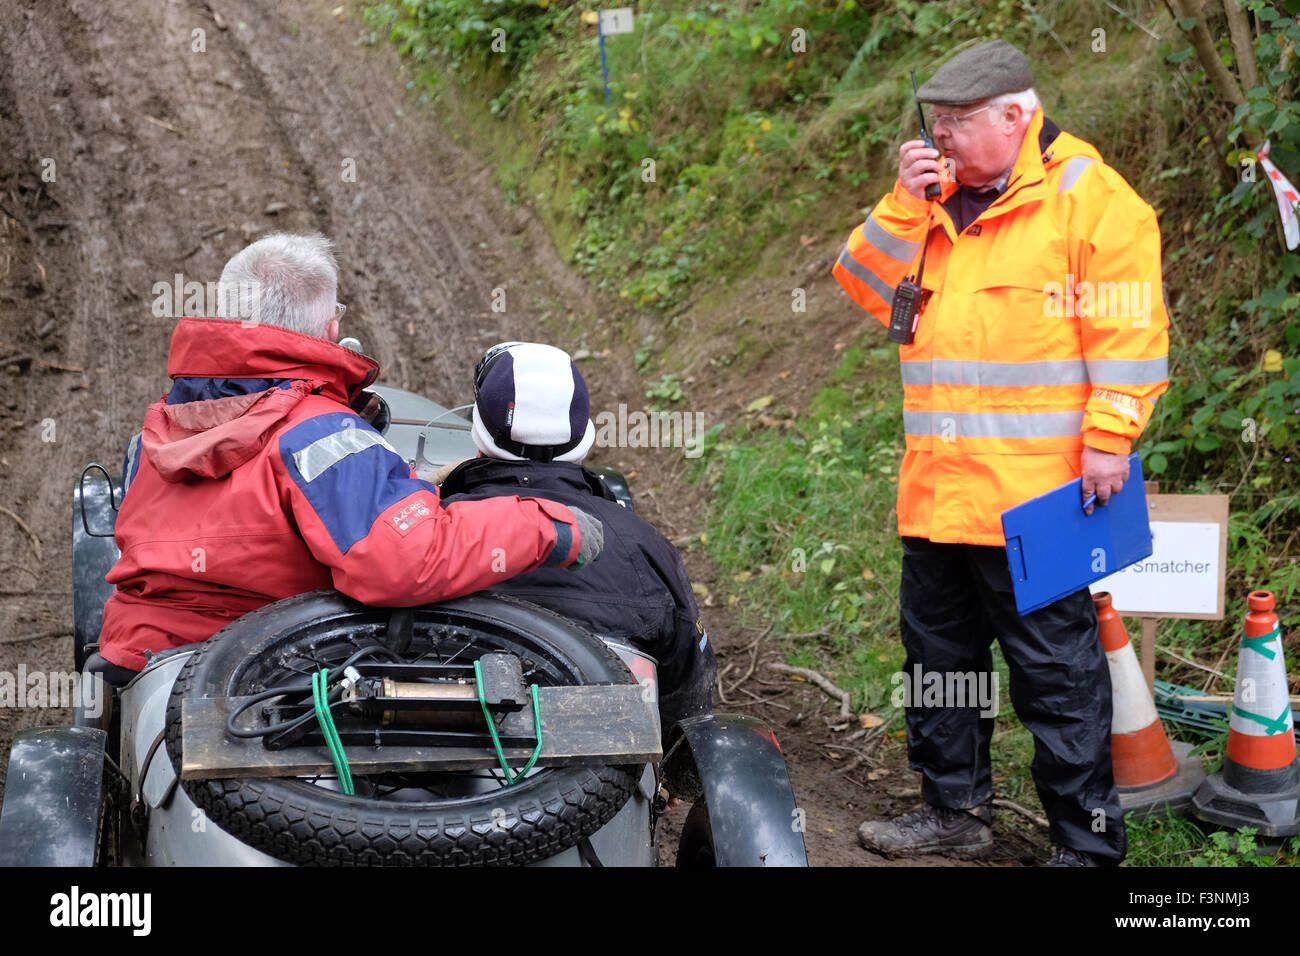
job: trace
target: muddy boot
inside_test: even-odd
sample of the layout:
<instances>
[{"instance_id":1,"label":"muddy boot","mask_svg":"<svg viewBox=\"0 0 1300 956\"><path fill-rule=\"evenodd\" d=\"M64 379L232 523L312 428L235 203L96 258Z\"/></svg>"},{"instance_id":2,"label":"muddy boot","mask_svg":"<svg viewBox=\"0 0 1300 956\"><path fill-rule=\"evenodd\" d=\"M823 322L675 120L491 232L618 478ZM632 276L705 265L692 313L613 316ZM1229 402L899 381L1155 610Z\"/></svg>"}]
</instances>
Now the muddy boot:
<instances>
[{"instance_id":1,"label":"muddy boot","mask_svg":"<svg viewBox=\"0 0 1300 956\"><path fill-rule=\"evenodd\" d=\"M922 809L892 821L867 821L860 826L858 833L860 842L866 849L889 856L917 855L934 853L963 858L971 858L985 855L992 848L991 809L988 805L967 810L945 808L926 805Z\"/></svg>"},{"instance_id":2,"label":"muddy boot","mask_svg":"<svg viewBox=\"0 0 1300 956\"><path fill-rule=\"evenodd\" d=\"M1099 865L1095 858L1090 854L1059 845L1054 845L1048 861L1044 865L1048 867L1095 867Z\"/></svg>"}]
</instances>

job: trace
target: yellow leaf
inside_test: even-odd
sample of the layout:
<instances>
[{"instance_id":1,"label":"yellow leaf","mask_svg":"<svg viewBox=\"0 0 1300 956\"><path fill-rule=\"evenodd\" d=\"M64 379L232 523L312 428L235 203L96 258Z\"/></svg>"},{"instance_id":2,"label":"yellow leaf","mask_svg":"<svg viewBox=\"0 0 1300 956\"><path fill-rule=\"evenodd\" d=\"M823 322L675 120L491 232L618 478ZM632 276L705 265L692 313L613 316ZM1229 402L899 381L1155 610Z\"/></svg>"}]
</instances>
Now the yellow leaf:
<instances>
[{"instance_id":1,"label":"yellow leaf","mask_svg":"<svg viewBox=\"0 0 1300 956\"><path fill-rule=\"evenodd\" d=\"M875 576L873 571L869 568L864 568L861 575L863 579L868 581L873 580Z\"/></svg>"},{"instance_id":2,"label":"yellow leaf","mask_svg":"<svg viewBox=\"0 0 1300 956\"><path fill-rule=\"evenodd\" d=\"M747 570L736 574L733 578L734 581L741 582L747 581L753 577L753 573Z\"/></svg>"},{"instance_id":3,"label":"yellow leaf","mask_svg":"<svg viewBox=\"0 0 1300 956\"><path fill-rule=\"evenodd\" d=\"M599 22L599 16L597 11L583 11L581 15L581 20L584 24L595 25Z\"/></svg>"},{"instance_id":4,"label":"yellow leaf","mask_svg":"<svg viewBox=\"0 0 1300 956\"><path fill-rule=\"evenodd\" d=\"M1265 352L1263 363L1263 370L1266 372L1280 372L1283 368L1282 364L1283 360L1281 353L1276 350L1270 349Z\"/></svg>"},{"instance_id":5,"label":"yellow leaf","mask_svg":"<svg viewBox=\"0 0 1300 956\"><path fill-rule=\"evenodd\" d=\"M767 119L763 119L760 123L760 129L765 132L772 130L772 123Z\"/></svg>"},{"instance_id":6,"label":"yellow leaf","mask_svg":"<svg viewBox=\"0 0 1300 956\"><path fill-rule=\"evenodd\" d=\"M769 394L754 400L746 406L746 412L753 413L759 411L768 407L774 400L774 394Z\"/></svg>"},{"instance_id":7,"label":"yellow leaf","mask_svg":"<svg viewBox=\"0 0 1300 956\"><path fill-rule=\"evenodd\" d=\"M697 582L692 582L692 589L695 594L701 596L707 596L709 593L708 587Z\"/></svg>"},{"instance_id":8,"label":"yellow leaf","mask_svg":"<svg viewBox=\"0 0 1300 956\"><path fill-rule=\"evenodd\" d=\"M873 714L859 714L859 720L860 728L865 729L871 729L879 726L884 723L883 718Z\"/></svg>"},{"instance_id":9,"label":"yellow leaf","mask_svg":"<svg viewBox=\"0 0 1300 956\"><path fill-rule=\"evenodd\" d=\"M619 117L622 119L627 120L631 118L632 111L630 106L626 106L619 110Z\"/></svg>"}]
</instances>

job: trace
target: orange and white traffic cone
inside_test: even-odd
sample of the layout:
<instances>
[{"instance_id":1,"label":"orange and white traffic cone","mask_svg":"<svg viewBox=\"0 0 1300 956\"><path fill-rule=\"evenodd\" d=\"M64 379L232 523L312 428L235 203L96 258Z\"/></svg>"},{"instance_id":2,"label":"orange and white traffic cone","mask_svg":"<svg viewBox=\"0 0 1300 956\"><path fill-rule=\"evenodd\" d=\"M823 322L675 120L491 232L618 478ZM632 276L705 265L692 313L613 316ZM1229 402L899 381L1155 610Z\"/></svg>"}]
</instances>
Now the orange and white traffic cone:
<instances>
[{"instance_id":1,"label":"orange and white traffic cone","mask_svg":"<svg viewBox=\"0 0 1300 956\"><path fill-rule=\"evenodd\" d=\"M1195 815L1211 822L1233 827L1254 826L1261 835L1273 837L1288 836L1300 832L1300 775L1279 622L1274 610L1274 594L1264 591L1250 592L1238 661L1237 680L1223 772L1209 777L1193 797Z\"/></svg>"},{"instance_id":2,"label":"orange and white traffic cone","mask_svg":"<svg viewBox=\"0 0 1300 956\"><path fill-rule=\"evenodd\" d=\"M1121 808L1126 812L1144 813L1165 805L1170 810L1185 809L1206 775L1200 758L1191 755L1192 745L1180 742L1170 745L1121 617L1114 608L1109 592L1100 592L1093 595L1097 613L1100 640L1109 664L1112 692L1111 747L1115 781L1119 791Z\"/></svg>"}]
</instances>

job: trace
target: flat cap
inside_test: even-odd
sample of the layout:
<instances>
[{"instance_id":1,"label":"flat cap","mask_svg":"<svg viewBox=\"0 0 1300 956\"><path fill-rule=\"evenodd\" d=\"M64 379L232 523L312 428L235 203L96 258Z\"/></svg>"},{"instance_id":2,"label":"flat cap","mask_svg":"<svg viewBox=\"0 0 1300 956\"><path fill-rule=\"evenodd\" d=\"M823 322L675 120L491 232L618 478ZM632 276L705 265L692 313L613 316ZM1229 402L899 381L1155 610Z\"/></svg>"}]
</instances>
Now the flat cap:
<instances>
[{"instance_id":1,"label":"flat cap","mask_svg":"<svg viewBox=\"0 0 1300 956\"><path fill-rule=\"evenodd\" d=\"M917 97L921 103L945 105L962 105L1007 93L1023 91L1033 86L1033 76L1027 59L1020 50L1003 40L994 40L965 50L944 63L929 80L920 86Z\"/></svg>"}]
</instances>

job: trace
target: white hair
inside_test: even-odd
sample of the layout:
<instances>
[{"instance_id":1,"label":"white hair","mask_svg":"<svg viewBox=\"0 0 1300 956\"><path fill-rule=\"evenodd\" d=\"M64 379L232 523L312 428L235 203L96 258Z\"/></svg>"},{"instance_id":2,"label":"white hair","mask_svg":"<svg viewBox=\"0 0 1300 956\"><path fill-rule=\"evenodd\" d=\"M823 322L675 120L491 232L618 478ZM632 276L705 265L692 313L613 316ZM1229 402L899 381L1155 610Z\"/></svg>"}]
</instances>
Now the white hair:
<instances>
[{"instance_id":1,"label":"white hair","mask_svg":"<svg viewBox=\"0 0 1300 956\"><path fill-rule=\"evenodd\" d=\"M218 316L252 324L269 324L317 337L323 337L329 323L335 316L337 288L337 266L330 240L321 234L303 235L276 233L263 238L243 249L229 260L223 269L218 288Z\"/></svg>"},{"instance_id":2,"label":"white hair","mask_svg":"<svg viewBox=\"0 0 1300 956\"><path fill-rule=\"evenodd\" d=\"M997 117L1008 106L1012 104L1018 105L1026 116L1031 116L1041 103L1033 87L1022 91L1003 94L998 96L991 100L989 105L993 107L989 112L990 117Z\"/></svg>"}]
</instances>

